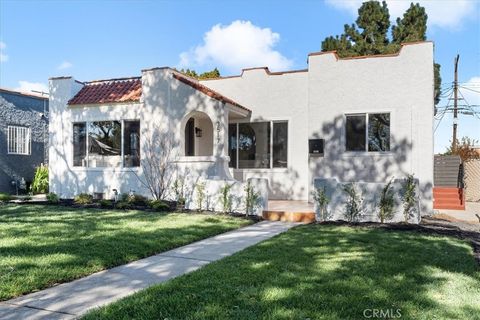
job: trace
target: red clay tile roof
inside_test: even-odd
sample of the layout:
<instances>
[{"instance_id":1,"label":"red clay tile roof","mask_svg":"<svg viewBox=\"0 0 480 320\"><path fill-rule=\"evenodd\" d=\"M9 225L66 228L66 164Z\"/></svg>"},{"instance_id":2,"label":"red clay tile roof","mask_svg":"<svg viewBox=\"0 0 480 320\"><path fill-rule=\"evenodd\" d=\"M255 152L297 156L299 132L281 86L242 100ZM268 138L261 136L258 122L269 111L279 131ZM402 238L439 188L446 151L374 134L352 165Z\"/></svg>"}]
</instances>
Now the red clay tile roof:
<instances>
[{"instance_id":1,"label":"red clay tile roof","mask_svg":"<svg viewBox=\"0 0 480 320\"><path fill-rule=\"evenodd\" d=\"M142 94L142 85L140 76L133 78L129 78L105 80L87 82L83 87L68 103L68 105L93 104L127 102L139 102Z\"/></svg>"},{"instance_id":2,"label":"red clay tile roof","mask_svg":"<svg viewBox=\"0 0 480 320\"><path fill-rule=\"evenodd\" d=\"M173 71L173 77L178 80L209 96L215 99L235 106L250 112L252 111L229 98L224 96L221 94L199 83L198 80L188 77L180 73Z\"/></svg>"}]
</instances>

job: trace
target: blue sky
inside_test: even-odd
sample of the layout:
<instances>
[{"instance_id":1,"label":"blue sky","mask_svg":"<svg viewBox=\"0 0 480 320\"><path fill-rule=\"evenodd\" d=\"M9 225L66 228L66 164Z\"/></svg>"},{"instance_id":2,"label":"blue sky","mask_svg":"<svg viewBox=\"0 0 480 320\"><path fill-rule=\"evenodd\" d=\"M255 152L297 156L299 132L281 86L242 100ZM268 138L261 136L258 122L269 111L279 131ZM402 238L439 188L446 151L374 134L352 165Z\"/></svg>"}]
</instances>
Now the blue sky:
<instances>
[{"instance_id":1,"label":"blue sky","mask_svg":"<svg viewBox=\"0 0 480 320\"><path fill-rule=\"evenodd\" d=\"M319 50L321 42L326 36L341 33L344 24L353 22L361 1L312 0L308 1L38 1L22 1L0 0L0 86L22 90L45 89L50 76L71 75L80 81L139 75L141 69L157 66L191 67L201 72L217 66L223 75L238 74L241 68L268 65L274 70L306 68L307 53ZM453 58L460 53L459 80L465 88L460 89L469 103L480 105L480 83L480 2L473 0L419 1L427 10L429 16L428 39L435 41L435 58L442 66L443 87L447 87L453 80ZM435 152L443 152L451 138L452 117L448 114L443 117L436 130ZM472 116L459 115L459 136L469 136L480 141L480 119ZM392 18L401 15L410 1L388 1ZM445 106L448 101L444 99L438 106Z\"/></svg>"}]
</instances>

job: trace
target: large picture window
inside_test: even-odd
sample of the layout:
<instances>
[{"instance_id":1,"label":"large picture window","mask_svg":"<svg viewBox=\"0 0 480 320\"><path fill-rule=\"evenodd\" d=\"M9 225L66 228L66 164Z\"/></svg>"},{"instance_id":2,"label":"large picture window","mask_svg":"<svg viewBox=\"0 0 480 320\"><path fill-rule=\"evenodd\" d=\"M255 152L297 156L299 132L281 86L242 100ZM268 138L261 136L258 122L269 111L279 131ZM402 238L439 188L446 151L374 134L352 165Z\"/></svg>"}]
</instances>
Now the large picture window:
<instances>
[{"instance_id":1,"label":"large picture window","mask_svg":"<svg viewBox=\"0 0 480 320\"><path fill-rule=\"evenodd\" d=\"M73 165L84 167L136 167L140 165L140 125L139 121L97 121L93 122L74 123L73 128Z\"/></svg>"},{"instance_id":2,"label":"large picture window","mask_svg":"<svg viewBox=\"0 0 480 320\"><path fill-rule=\"evenodd\" d=\"M288 123L284 121L280 122L257 122L233 124L229 125L229 145L230 167L242 169L261 168L283 168L287 167L288 133Z\"/></svg>"},{"instance_id":3,"label":"large picture window","mask_svg":"<svg viewBox=\"0 0 480 320\"><path fill-rule=\"evenodd\" d=\"M390 113L371 113L369 114L360 114L346 115L346 151L358 151L381 152L390 151Z\"/></svg>"},{"instance_id":4,"label":"large picture window","mask_svg":"<svg viewBox=\"0 0 480 320\"><path fill-rule=\"evenodd\" d=\"M31 151L31 141L30 128L26 127L18 126L8 126L7 135L7 147L8 154L26 155L30 155Z\"/></svg>"}]
</instances>

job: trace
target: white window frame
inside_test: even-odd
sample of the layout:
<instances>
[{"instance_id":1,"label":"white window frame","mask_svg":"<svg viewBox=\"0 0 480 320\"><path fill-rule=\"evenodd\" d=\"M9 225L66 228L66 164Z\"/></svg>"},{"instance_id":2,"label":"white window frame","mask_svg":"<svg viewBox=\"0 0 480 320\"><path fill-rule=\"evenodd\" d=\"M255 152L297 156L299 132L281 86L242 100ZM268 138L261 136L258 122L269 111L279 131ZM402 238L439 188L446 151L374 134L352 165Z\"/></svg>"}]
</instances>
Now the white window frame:
<instances>
[{"instance_id":1,"label":"white window frame","mask_svg":"<svg viewBox=\"0 0 480 320\"><path fill-rule=\"evenodd\" d=\"M141 119L129 119L115 120L109 119L105 120L101 120L78 121L72 122L72 134L73 132L73 128L75 124L85 124L86 140L86 153L85 151L86 165L84 166L74 166L73 163L74 146L73 135L71 140L72 148L72 167L76 169L102 170L109 169L119 169L138 170L141 165L133 167L125 167L124 150L124 136L125 122L132 121L138 121L140 125L140 132L141 132ZM117 121L121 123L121 159L120 166L114 167L90 167L89 148L89 124L95 122L105 122L107 121ZM141 158L141 146L140 148L140 160ZM140 133L140 137L143 135Z\"/></svg>"},{"instance_id":2,"label":"white window frame","mask_svg":"<svg viewBox=\"0 0 480 320\"><path fill-rule=\"evenodd\" d=\"M7 154L16 155L31 155L31 131L29 127L21 126L9 125L7 129Z\"/></svg>"},{"instance_id":3,"label":"white window frame","mask_svg":"<svg viewBox=\"0 0 480 320\"><path fill-rule=\"evenodd\" d=\"M392 111L372 111L370 112L357 112L345 113L344 116L343 137L344 141L343 146L345 153L350 154L390 154L392 149L392 138L391 140L392 134ZM389 114L390 120L390 127L389 136L390 150L386 151L369 151L368 148L369 138L368 134L369 124L369 114ZM365 122L366 129L365 142L365 150L352 151L346 149L347 143L347 138L346 134L347 132L346 128L347 122L347 117L350 116L362 116L362 115L366 117Z\"/></svg>"},{"instance_id":4,"label":"white window frame","mask_svg":"<svg viewBox=\"0 0 480 320\"><path fill-rule=\"evenodd\" d=\"M237 143L236 158L236 167L229 167L229 169L238 170L283 170L287 169L290 162L290 142L289 144L290 138L290 122L287 118L287 120L262 120L246 122L247 121L242 121L229 123L229 125L236 125L236 139ZM269 123L270 129L270 151L269 149L270 155L270 164L268 168L239 168L239 145L238 141L239 137L239 124L249 124L251 123ZM273 167L273 127L274 123L287 123L287 167Z\"/></svg>"}]
</instances>

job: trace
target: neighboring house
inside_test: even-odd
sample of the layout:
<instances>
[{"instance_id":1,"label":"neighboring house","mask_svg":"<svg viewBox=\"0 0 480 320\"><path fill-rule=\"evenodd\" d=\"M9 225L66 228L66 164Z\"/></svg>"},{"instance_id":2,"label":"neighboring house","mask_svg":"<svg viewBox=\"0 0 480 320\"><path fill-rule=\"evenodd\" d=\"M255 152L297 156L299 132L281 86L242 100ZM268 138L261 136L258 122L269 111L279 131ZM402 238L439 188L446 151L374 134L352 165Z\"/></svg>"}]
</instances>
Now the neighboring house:
<instances>
[{"instance_id":1,"label":"neighboring house","mask_svg":"<svg viewBox=\"0 0 480 320\"><path fill-rule=\"evenodd\" d=\"M206 180L208 196L214 197L225 180L239 186L233 194L243 194L242 183L252 178L265 199L308 200L318 181L331 181L330 186L348 182L364 183L370 191L370 184L381 186L392 178L403 179L407 173L414 173L419 182L422 213L432 212L433 154L433 45L430 41L403 45L398 54L341 59L333 52L312 53L308 57L308 69L283 72L271 72L266 68L244 69L241 75L210 80L198 81L185 76L170 68L143 69L141 77L81 83L70 77L50 78L50 105L51 109L50 142L50 188L62 197L70 198L81 192L98 193L111 198L113 188L125 192L131 190L148 195L140 180L144 178L140 164L145 158L147 141L172 138L175 169L190 182L186 184L194 197L193 182ZM366 201L372 204L378 200L375 195L366 195Z\"/></svg>"},{"instance_id":2,"label":"neighboring house","mask_svg":"<svg viewBox=\"0 0 480 320\"><path fill-rule=\"evenodd\" d=\"M48 98L33 94L18 92L0 88L0 192L17 193L17 186L21 192L27 191L21 187L28 187L33 179L36 167L47 162L48 124Z\"/></svg>"}]
</instances>

